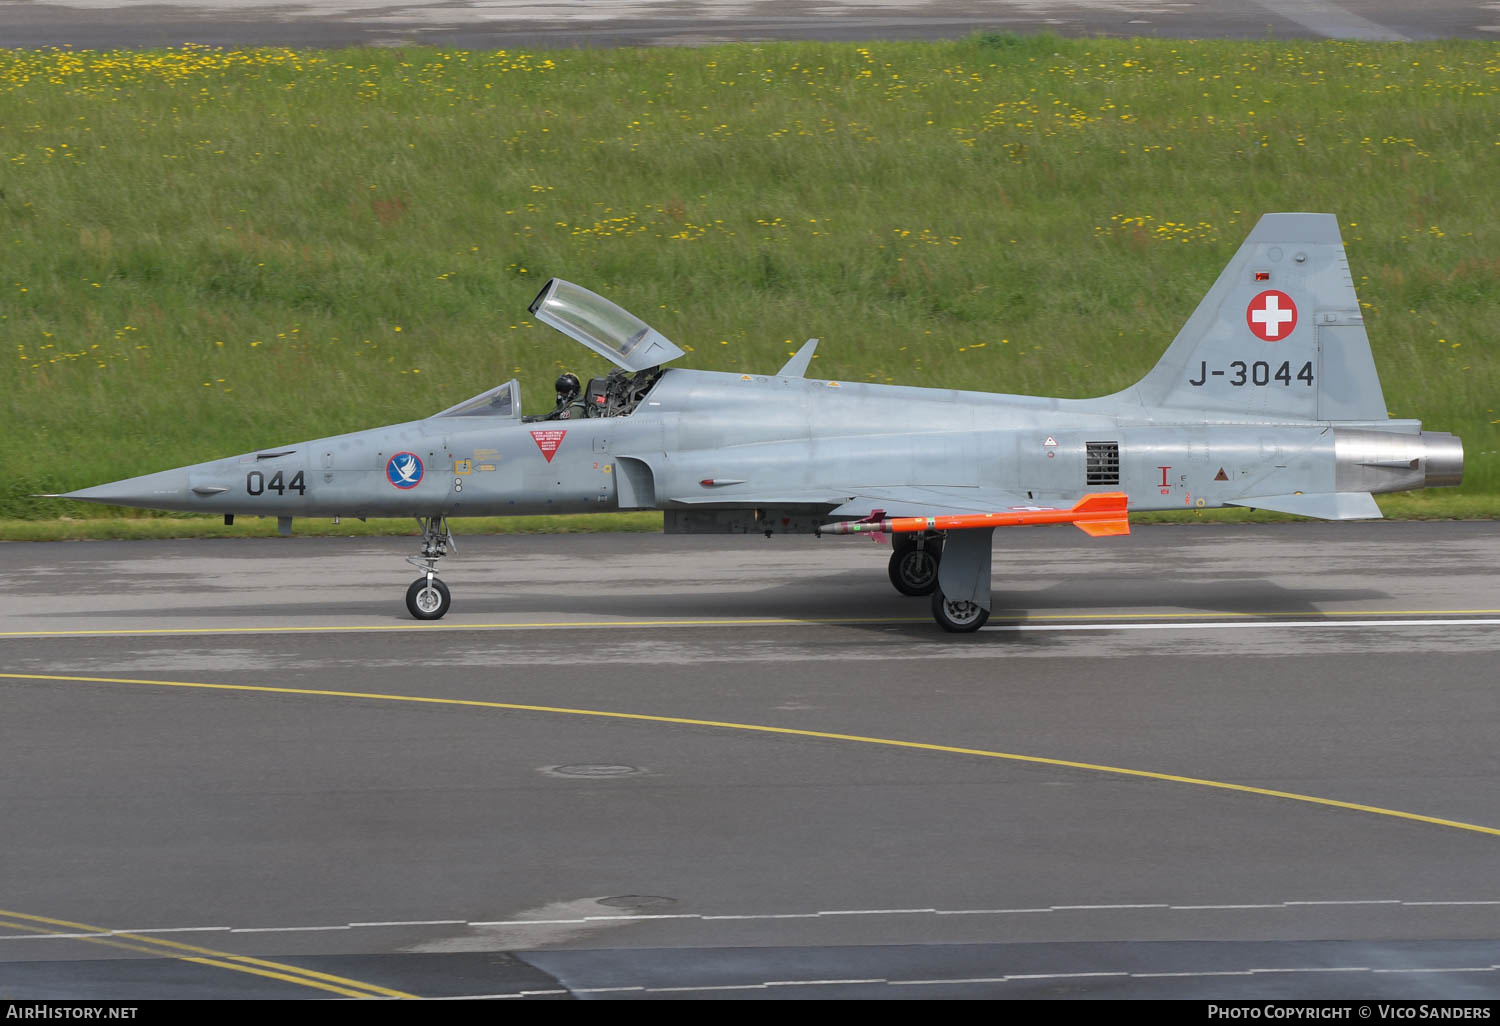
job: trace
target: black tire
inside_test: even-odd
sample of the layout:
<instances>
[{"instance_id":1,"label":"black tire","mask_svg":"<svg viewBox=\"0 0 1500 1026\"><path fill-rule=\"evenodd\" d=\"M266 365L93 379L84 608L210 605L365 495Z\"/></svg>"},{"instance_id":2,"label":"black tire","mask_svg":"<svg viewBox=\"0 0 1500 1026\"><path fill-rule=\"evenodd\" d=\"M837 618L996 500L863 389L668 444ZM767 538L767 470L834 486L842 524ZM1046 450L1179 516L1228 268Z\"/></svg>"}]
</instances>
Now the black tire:
<instances>
[{"instance_id":1,"label":"black tire","mask_svg":"<svg viewBox=\"0 0 1500 1026\"><path fill-rule=\"evenodd\" d=\"M989 611L969 601L950 602L939 589L932 592L932 610L935 621L946 631L953 633L970 633L979 630L987 622Z\"/></svg>"},{"instance_id":2,"label":"black tire","mask_svg":"<svg viewBox=\"0 0 1500 1026\"><path fill-rule=\"evenodd\" d=\"M894 548L888 566L888 576L895 589L902 594L917 597L931 594L937 586L938 569L942 550L933 544L919 549L913 543Z\"/></svg>"},{"instance_id":3,"label":"black tire","mask_svg":"<svg viewBox=\"0 0 1500 1026\"><path fill-rule=\"evenodd\" d=\"M440 579L434 578L429 582L425 576L412 582L406 594L406 605L413 618L420 620L435 620L444 617L451 604L451 596L448 588Z\"/></svg>"}]
</instances>

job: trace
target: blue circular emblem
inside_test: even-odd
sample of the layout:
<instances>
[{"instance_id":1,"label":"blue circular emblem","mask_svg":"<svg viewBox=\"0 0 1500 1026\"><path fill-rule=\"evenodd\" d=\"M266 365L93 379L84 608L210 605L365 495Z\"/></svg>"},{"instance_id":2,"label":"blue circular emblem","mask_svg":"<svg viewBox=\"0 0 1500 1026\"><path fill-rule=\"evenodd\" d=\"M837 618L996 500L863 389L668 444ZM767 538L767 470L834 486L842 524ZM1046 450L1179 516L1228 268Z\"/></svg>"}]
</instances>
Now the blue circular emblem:
<instances>
[{"instance_id":1,"label":"blue circular emblem","mask_svg":"<svg viewBox=\"0 0 1500 1026\"><path fill-rule=\"evenodd\" d=\"M421 481L424 470L423 463L416 454L409 452L401 452L392 456L386 466L387 478L392 485L403 490L413 488Z\"/></svg>"}]
</instances>

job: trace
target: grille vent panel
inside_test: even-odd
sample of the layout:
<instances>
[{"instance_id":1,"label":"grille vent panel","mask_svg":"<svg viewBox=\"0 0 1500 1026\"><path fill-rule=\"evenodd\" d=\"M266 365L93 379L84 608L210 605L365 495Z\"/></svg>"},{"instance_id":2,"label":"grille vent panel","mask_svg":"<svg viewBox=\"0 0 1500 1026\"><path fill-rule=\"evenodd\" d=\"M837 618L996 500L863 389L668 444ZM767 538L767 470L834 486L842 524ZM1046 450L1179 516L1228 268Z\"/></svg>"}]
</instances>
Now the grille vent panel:
<instances>
[{"instance_id":1,"label":"grille vent panel","mask_svg":"<svg viewBox=\"0 0 1500 1026\"><path fill-rule=\"evenodd\" d=\"M1086 443L1086 482L1088 486L1107 485L1119 485L1120 479L1118 441L1091 441Z\"/></svg>"}]
</instances>

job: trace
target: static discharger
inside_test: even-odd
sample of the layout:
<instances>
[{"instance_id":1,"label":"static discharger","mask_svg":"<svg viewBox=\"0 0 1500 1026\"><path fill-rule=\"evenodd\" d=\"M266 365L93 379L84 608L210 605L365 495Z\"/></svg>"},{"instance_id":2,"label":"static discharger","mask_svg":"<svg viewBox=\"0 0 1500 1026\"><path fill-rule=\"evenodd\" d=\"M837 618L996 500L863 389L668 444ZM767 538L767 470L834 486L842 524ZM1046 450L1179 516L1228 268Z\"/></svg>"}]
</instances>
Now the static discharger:
<instances>
[{"instance_id":1,"label":"static discharger","mask_svg":"<svg viewBox=\"0 0 1500 1026\"><path fill-rule=\"evenodd\" d=\"M829 534L902 533L1025 525L1072 523L1091 536L1129 535L1128 497L1124 492L1089 493L1070 509L1036 508L989 513L961 514L930 517L909 517L834 523L822 526L820 532Z\"/></svg>"}]
</instances>

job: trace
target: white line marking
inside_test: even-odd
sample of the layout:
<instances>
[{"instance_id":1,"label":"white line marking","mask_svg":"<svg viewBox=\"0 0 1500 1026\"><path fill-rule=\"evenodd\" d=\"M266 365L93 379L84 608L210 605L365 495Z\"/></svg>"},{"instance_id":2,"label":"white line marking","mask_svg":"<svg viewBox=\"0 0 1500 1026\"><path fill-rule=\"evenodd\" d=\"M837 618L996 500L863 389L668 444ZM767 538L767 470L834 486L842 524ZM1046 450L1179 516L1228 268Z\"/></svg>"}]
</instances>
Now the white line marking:
<instances>
[{"instance_id":1,"label":"white line marking","mask_svg":"<svg viewBox=\"0 0 1500 1026\"><path fill-rule=\"evenodd\" d=\"M1143 910L1194 911L1286 910L1307 907L1342 907L1397 906L1405 908L1448 907L1492 908L1500 905L1500 899L1449 900L1339 899L1331 900L1295 900L1276 903L1235 903L1180 905L1160 903L1077 904L1042 907L981 909L850 909L797 913L694 914L690 913L599 916L560 919L483 921L437 920L353 922L341 925L240 928L224 926L170 927L123 929L92 933L3 934L0 940L88 939L151 934L205 932L256 933L336 931L367 928L442 926L465 926L474 928L579 925L601 922L626 922L662 920L695 920L704 922L814 919L847 916L916 915L949 916L999 916L1076 911L1099 912Z\"/></svg>"},{"instance_id":2,"label":"white line marking","mask_svg":"<svg viewBox=\"0 0 1500 1026\"><path fill-rule=\"evenodd\" d=\"M1129 974L1123 972L1093 972L1089 973L1047 974L1010 974L1005 978L1009 980L1061 979L1103 976L1124 976Z\"/></svg>"},{"instance_id":3,"label":"white line marking","mask_svg":"<svg viewBox=\"0 0 1500 1026\"><path fill-rule=\"evenodd\" d=\"M1244 909L1286 909L1286 903L1277 903L1273 904L1228 904L1206 905L1173 905L1168 907L1173 910L1221 910Z\"/></svg>"},{"instance_id":4,"label":"white line marking","mask_svg":"<svg viewBox=\"0 0 1500 1026\"><path fill-rule=\"evenodd\" d=\"M232 927L222 926L214 927L187 927L171 928L117 929L109 932L114 935L161 933L206 932L226 932L231 931Z\"/></svg>"},{"instance_id":5,"label":"white line marking","mask_svg":"<svg viewBox=\"0 0 1500 1026\"><path fill-rule=\"evenodd\" d=\"M571 993L578 994L607 993L628 992L643 992L648 989L643 986L639 985L635 986L608 987L602 988L576 988Z\"/></svg>"},{"instance_id":6,"label":"white line marking","mask_svg":"<svg viewBox=\"0 0 1500 1026\"><path fill-rule=\"evenodd\" d=\"M1020 624L985 626L982 631L1015 632L1031 631L1044 632L1131 630L1203 630L1284 628L1311 629L1333 629L1402 626L1500 625L1500 619L1407 619L1401 620L1284 621L1235 621L1152 623L1116 623L1104 622L1084 624Z\"/></svg>"},{"instance_id":7,"label":"white line marking","mask_svg":"<svg viewBox=\"0 0 1500 1026\"><path fill-rule=\"evenodd\" d=\"M611 921L642 921L670 919L700 918L695 914L643 914L639 915L627 915L593 916L585 917L584 922Z\"/></svg>"},{"instance_id":8,"label":"white line marking","mask_svg":"<svg viewBox=\"0 0 1500 1026\"><path fill-rule=\"evenodd\" d=\"M763 989L767 984L746 984L744 985L717 985L652 988L647 988L647 992L654 993L712 991L744 990L753 989Z\"/></svg>"},{"instance_id":9,"label":"white line marking","mask_svg":"<svg viewBox=\"0 0 1500 1026\"><path fill-rule=\"evenodd\" d=\"M810 980L766 981L763 985L767 987L780 986L810 986L833 985L846 985L887 983L887 979L881 978L874 979L844 979Z\"/></svg>"},{"instance_id":10,"label":"white line marking","mask_svg":"<svg viewBox=\"0 0 1500 1026\"><path fill-rule=\"evenodd\" d=\"M1102 910L1125 909L1165 908L1169 906L1162 904L1102 904L1100 905L1072 905L1052 906L1053 910L1059 911L1074 910Z\"/></svg>"},{"instance_id":11,"label":"white line marking","mask_svg":"<svg viewBox=\"0 0 1500 1026\"><path fill-rule=\"evenodd\" d=\"M1376 969L1371 971L1378 973L1402 973L1406 974L1427 973L1485 972L1491 972L1495 970L1494 966L1487 967L1454 967L1432 968L1421 967L1417 968L1398 968Z\"/></svg>"},{"instance_id":12,"label":"white line marking","mask_svg":"<svg viewBox=\"0 0 1500 1026\"><path fill-rule=\"evenodd\" d=\"M338 926L312 926L290 927L242 928L235 928L230 931L236 933L289 932L305 932L338 931L347 930L351 928L348 924Z\"/></svg>"},{"instance_id":13,"label":"white line marking","mask_svg":"<svg viewBox=\"0 0 1500 1026\"><path fill-rule=\"evenodd\" d=\"M1193 971L1149 973L1135 973L1129 974L1134 978L1161 978L1194 977L1241 976L1250 976L1252 971L1244 970L1238 971Z\"/></svg>"},{"instance_id":14,"label":"white line marking","mask_svg":"<svg viewBox=\"0 0 1500 1026\"><path fill-rule=\"evenodd\" d=\"M518 999L530 996L551 995L565 995L570 992L564 990L546 990L542 991L526 991L496 994L452 995L427 999L441 1001ZM622 989L642 989L640 988L618 988Z\"/></svg>"},{"instance_id":15,"label":"white line marking","mask_svg":"<svg viewBox=\"0 0 1500 1026\"><path fill-rule=\"evenodd\" d=\"M920 980L895 980L889 981L889 986L916 985L947 985L1001 983L1008 982L1008 977L993 978L942 979ZM1104 975L1115 975L1113 974L1100 974Z\"/></svg>"},{"instance_id":16,"label":"white line marking","mask_svg":"<svg viewBox=\"0 0 1500 1026\"><path fill-rule=\"evenodd\" d=\"M634 915L594 916L585 917L587 921L642 921L672 919L699 918L697 914L640 914Z\"/></svg>"},{"instance_id":17,"label":"white line marking","mask_svg":"<svg viewBox=\"0 0 1500 1026\"><path fill-rule=\"evenodd\" d=\"M704 915L699 917L705 921L716 920L749 920L817 918L821 913L794 913L792 914L742 914Z\"/></svg>"}]
</instances>

